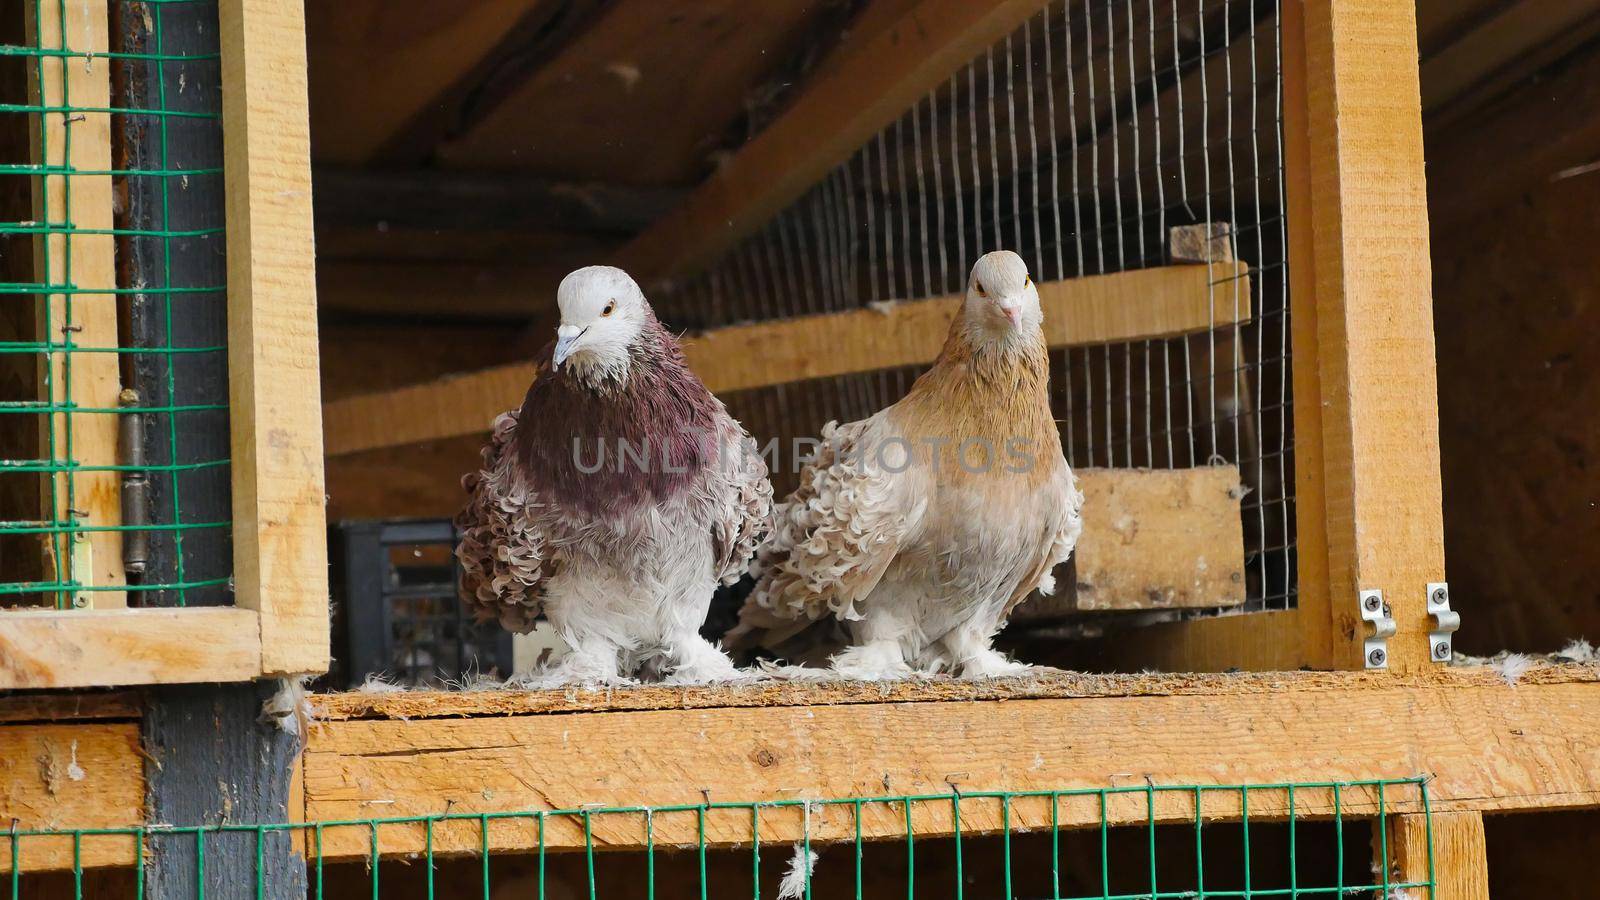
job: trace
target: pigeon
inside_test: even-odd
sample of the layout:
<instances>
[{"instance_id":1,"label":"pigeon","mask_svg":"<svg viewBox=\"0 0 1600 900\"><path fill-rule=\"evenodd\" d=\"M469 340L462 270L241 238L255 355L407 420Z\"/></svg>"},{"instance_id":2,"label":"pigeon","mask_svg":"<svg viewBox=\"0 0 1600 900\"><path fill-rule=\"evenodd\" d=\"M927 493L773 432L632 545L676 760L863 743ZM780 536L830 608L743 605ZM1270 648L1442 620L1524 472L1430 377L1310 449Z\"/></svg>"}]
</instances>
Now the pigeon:
<instances>
[{"instance_id":1,"label":"pigeon","mask_svg":"<svg viewBox=\"0 0 1600 900\"><path fill-rule=\"evenodd\" d=\"M558 337L537 355L537 374L520 408L497 417L479 469L462 479L469 501L456 519L461 600L480 621L497 620L511 632L528 633L541 613L571 651L537 677L545 684L618 683L641 677L693 683L734 679L739 673L725 653L698 633L717 585L738 582L771 524L772 492L765 463L748 434L689 368L677 338L660 323L636 282L617 267L593 266L570 273L558 288Z\"/></svg>"},{"instance_id":2,"label":"pigeon","mask_svg":"<svg viewBox=\"0 0 1600 900\"><path fill-rule=\"evenodd\" d=\"M974 265L965 300L937 360L900 401L863 421L824 427L820 447L801 471L799 487L777 507L772 538L757 554L755 587L740 611L740 622L726 638L727 646L811 662L843 640L849 644L830 659L837 676L874 680L944 672L974 678L1020 674L1031 669L993 649L992 640L1014 608L1034 592L1051 593L1054 567L1068 560L1081 530L1082 495L1064 455L1049 404L1049 365L1038 292L1020 256L1002 250L984 256Z\"/></svg>"}]
</instances>

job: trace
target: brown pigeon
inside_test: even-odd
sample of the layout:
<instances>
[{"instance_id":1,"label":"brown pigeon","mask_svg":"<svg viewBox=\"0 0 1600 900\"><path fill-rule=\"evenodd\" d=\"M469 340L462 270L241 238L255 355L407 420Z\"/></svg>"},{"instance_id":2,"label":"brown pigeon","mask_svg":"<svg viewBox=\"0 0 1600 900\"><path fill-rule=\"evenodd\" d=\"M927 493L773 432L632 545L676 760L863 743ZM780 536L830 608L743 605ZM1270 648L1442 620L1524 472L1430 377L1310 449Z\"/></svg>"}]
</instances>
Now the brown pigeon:
<instances>
[{"instance_id":1,"label":"brown pigeon","mask_svg":"<svg viewBox=\"0 0 1600 900\"><path fill-rule=\"evenodd\" d=\"M974 265L965 300L938 359L903 399L865 420L825 429L821 449L801 473L800 487L778 507L773 538L758 554L756 586L728 640L730 647L759 648L806 662L848 643L831 661L839 675L870 679L946 671L974 677L1020 673L1028 668L991 649L991 640L1013 609L1033 592L1053 590L1052 568L1068 559L1080 531L1081 494L1064 456L1049 404L1049 368L1039 295L1020 256L1002 250L985 256Z\"/></svg>"}]
</instances>

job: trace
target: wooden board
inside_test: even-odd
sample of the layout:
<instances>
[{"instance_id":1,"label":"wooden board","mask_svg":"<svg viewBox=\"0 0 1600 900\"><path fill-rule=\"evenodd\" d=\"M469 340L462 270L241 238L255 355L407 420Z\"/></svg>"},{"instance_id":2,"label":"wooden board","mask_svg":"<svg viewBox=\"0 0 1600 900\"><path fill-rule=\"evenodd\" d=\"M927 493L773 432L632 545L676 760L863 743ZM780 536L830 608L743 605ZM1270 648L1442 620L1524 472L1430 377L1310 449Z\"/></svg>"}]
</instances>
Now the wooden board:
<instances>
[{"instance_id":1,"label":"wooden board","mask_svg":"<svg viewBox=\"0 0 1600 900\"><path fill-rule=\"evenodd\" d=\"M1596 807L1600 797L1600 683L1417 685L1394 678L1284 674L1274 690L1198 698L1153 693L1092 699L648 710L570 715L328 722L313 731L304 760L307 820L620 806L861 797L987 790L1055 790L1160 784L1280 783L1430 776L1431 808L1437 811ZM1159 795L1149 812L1142 791L1111 800L1106 813L1112 824L1192 821L1192 800L1183 794ZM643 815L594 816L594 842L614 849L643 844ZM706 815L705 839L714 846L749 841L749 811ZM358 858L370 852L368 829L327 828L323 847L330 858ZM435 827L435 848L441 852L473 852L480 838L477 820ZM538 839L534 821L496 823L489 836L490 849L531 849ZM812 813L813 840L846 840L854 825L847 805ZM913 805L913 827L919 835L950 834L949 800ZM697 817L692 813L654 817L658 845L693 843ZM404 854L422 850L422 827L392 824L380 829L381 853ZM1000 829L1000 804L969 801L962 808L963 834ZM904 811L869 807L861 831L868 838L902 834ZM557 850L583 847L583 830L577 818L548 821L545 846ZM800 837L800 815L763 815L762 840L783 843ZM1026 831L1049 824L1049 804L1013 802L1011 824ZM1096 804L1062 802L1059 817L1068 828L1099 824ZM1287 813L1282 791L1251 796L1251 817L1276 818ZM1297 814L1315 818L1332 812L1328 792L1298 791ZM1350 789L1343 808L1348 816L1377 812L1374 793ZM1207 818L1238 817L1237 799L1215 794L1206 801ZM1387 812L1420 812L1419 796L1395 791ZM1330 677L1345 678L1344 690L1298 689Z\"/></svg>"},{"instance_id":2,"label":"wooden board","mask_svg":"<svg viewBox=\"0 0 1600 900\"><path fill-rule=\"evenodd\" d=\"M48 226L101 232L96 234L51 234L35 239L35 271L40 282L95 290L116 288L112 179L107 175L71 175L35 179L34 220ZM111 116L102 112L53 113L28 118L36 133L34 148L44 145L46 157L34 161L51 166L103 172L111 168ZM111 294L79 293L48 296L38 307L38 340L84 347L118 347L117 298ZM80 408L116 409L121 388L117 353L73 353L48 356L49 400L55 405L70 402ZM58 545L45 535L46 575L96 586L119 586L125 583L120 531L62 535ZM102 110L110 106L110 60L100 57L45 57L30 94L45 107L68 106ZM112 413L66 413L53 414L54 447L42 436L39 458L69 459L80 464L103 466L118 462L119 416ZM101 471L56 476L53 519L93 526L121 525L120 473ZM103 50L109 46L106 4L26 4L44 49ZM85 605L101 608L126 607L126 594L119 591L86 591L77 598Z\"/></svg>"},{"instance_id":3,"label":"wooden board","mask_svg":"<svg viewBox=\"0 0 1600 900\"><path fill-rule=\"evenodd\" d=\"M11 611L0 613L0 690L31 688L98 687L141 684L252 679L261 673L261 643L257 612L245 609L211 607L77 611Z\"/></svg>"},{"instance_id":4,"label":"wooden board","mask_svg":"<svg viewBox=\"0 0 1600 900\"><path fill-rule=\"evenodd\" d=\"M21 829L125 828L143 822L144 781L137 723L119 723L10 725L0 728L0 819ZM20 837L20 860L22 872L68 869L73 861L72 838L61 836ZM126 836L85 837L81 846L84 867L127 866L134 862L134 839ZM0 839L0 872L10 872L13 866L9 839Z\"/></svg>"},{"instance_id":5,"label":"wooden board","mask_svg":"<svg viewBox=\"0 0 1600 900\"><path fill-rule=\"evenodd\" d=\"M310 170L302 5L271 0L226 0L220 4L227 210L230 394L234 519L235 601L240 608L260 612L260 674L325 672L329 657L329 618Z\"/></svg>"},{"instance_id":6,"label":"wooden board","mask_svg":"<svg viewBox=\"0 0 1600 900\"><path fill-rule=\"evenodd\" d=\"M961 299L945 297L898 303L882 311L870 309L735 326L684 340L684 348L692 367L712 391L721 393L816 378L931 363L937 356ZM1249 319L1250 309L1214 296L1213 285L1246 282L1248 269L1242 262L1161 267L1040 284L1047 339L1052 346L1096 344L1175 335ZM423 384L329 403L324 411L327 453L334 455L483 432L495 416L517 403L534 376L531 364L523 363L454 376Z\"/></svg>"},{"instance_id":7,"label":"wooden board","mask_svg":"<svg viewBox=\"0 0 1600 900\"><path fill-rule=\"evenodd\" d=\"M1497 687L1505 683L1500 673L1488 668L1454 667L1411 674L1354 672L1281 671L1277 672L1092 674L1046 669L1027 677L970 681L945 677L893 682L806 682L767 680L749 684L688 686L642 685L616 689L438 691L346 692L312 695L313 719L322 723L362 719L421 720L651 710L722 709L785 706L841 706L865 704L941 703L1166 696L1203 698L1195 702L1232 702L1228 699L1252 694L1361 692L1379 688L1402 688L1431 691ZM1535 663L1518 681L1518 687L1600 683L1600 667Z\"/></svg>"},{"instance_id":8,"label":"wooden board","mask_svg":"<svg viewBox=\"0 0 1600 900\"><path fill-rule=\"evenodd\" d=\"M1393 883L1434 883L1434 889L1428 893L1429 900L1490 900L1486 843L1482 812L1476 810L1392 816L1387 823L1386 842L1375 848L1375 865L1381 866L1387 856Z\"/></svg>"},{"instance_id":9,"label":"wooden board","mask_svg":"<svg viewBox=\"0 0 1600 900\"><path fill-rule=\"evenodd\" d=\"M1244 548L1240 503L1243 493L1238 469L1229 465L1176 470L1094 469L1078 470L1079 485L1085 496L1083 533L1075 553L1076 590L1070 594L1076 611L1140 610L1178 608L1214 608L1240 605L1245 601ZM1041 598L1028 605L1050 605L1051 598Z\"/></svg>"}]
</instances>

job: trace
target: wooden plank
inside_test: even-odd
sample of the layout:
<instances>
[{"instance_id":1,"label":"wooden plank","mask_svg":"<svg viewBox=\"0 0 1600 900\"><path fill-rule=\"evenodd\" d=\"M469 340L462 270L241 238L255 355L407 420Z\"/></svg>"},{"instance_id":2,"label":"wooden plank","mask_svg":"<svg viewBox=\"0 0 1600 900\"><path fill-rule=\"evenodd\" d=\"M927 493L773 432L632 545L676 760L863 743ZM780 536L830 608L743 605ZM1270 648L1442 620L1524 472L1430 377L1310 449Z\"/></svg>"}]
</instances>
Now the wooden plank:
<instances>
[{"instance_id":1,"label":"wooden plank","mask_svg":"<svg viewBox=\"0 0 1600 900\"><path fill-rule=\"evenodd\" d=\"M31 688L95 687L141 684L242 680L255 677L261 673L261 644L258 615L254 610L220 607L73 611L19 611L0 613L0 690Z\"/></svg>"},{"instance_id":2,"label":"wooden plank","mask_svg":"<svg viewBox=\"0 0 1600 900\"><path fill-rule=\"evenodd\" d=\"M961 298L944 297L893 304L883 310L869 309L728 327L684 340L684 348L692 367L714 392L728 392L802 380L930 363L937 357ZM1040 284L1047 339L1052 347L1115 342L1176 335L1249 318L1250 307L1213 299L1213 284L1247 282L1247 268L1242 262L1161 267ZM327 452L335 455L483 432L496 415L516 404L534 377L532 364L520 363L449 377L420 385L332 402L324 410Z\"/></svg>"},{"instance_id":3,"label":"wooden plank","mask_svg":"<svg viewBox=\"0 0 1600 900\"><path fill-rule=\"evenodd\" d=\"M1428 791L1434 811L1579 808L1600 807L1600 684L1586 683L1415 687L1391 678L1362 678L1344 690L1295 690L1292 675L1277 690L1207 698L1149 695L1086 699L657 710L549 716L328 722L313 731L304 759L308 820L612 807L931 794L948 799L953 790L1064 790L1124 785L1136 792L1108 804L1111 824L1145 823L1144 774L1163 784L1259 784L1431 776ZM610 848L638 847L645 840L642 814L594 816L594 842ZM706 815L705 839L715 846L749 841L749 810ZM815 811L811 817L813 841L846 840L854 833L849 805ZM360 858L371 850L368 829L334 827L323 836L329 858ZM476 818L434 828L435 849L441 852L473 852L481 836ZM497 822L488 836L491 849L532 849L537 839L535 820ZM918 835L950 834L949 800L945 799L913 806L913 828ZM693 843L697 819L693 812L654 818L657 845ZM905 814L899 805L867 808L861 832L870 838L902 834ZM423 827L395 824L381 829L381 852L405 855L423 850ZM550 850L580 849L585 838L580 817L550 819L544 833ZM999 830L1000 804L970 801L962 809L963 834ZM1192 796L1164 793L1153 804L1159 822L1193 821ZM762 815L762 840L789 841L800 837L800 816ZM1049 802L1012 804L1010 823L1024 830L1049 826ZM1297 791L1296 811L1306 818L1332 813L1330 792ZM1064 802L1059 815L1068 828L1099 824L1097 805ZM1251 818L1285 816L1287 797L1270 791L1251 797ZM1348 817L1377 813L1376 792L1349 790L1343 810ZM1390 790L1386 812L1420 812L1420 795ZM1207 817L1237 817L1237 804L1220 795L1206 797Z\"/></svg>"},{"instance_id":4,"label":"wooden plank","mask_svg":"<svg viewBox=\"0 0 1600 900\"><path fill-rule=\"evenodd\" d=\"M779 213L885 126L969 60L1020 25L1046 4L1041 0L996 0L980 4L965 0L925 0L870 40L841 48L842 56L809 84L782 116L753 138L696 190L684 205L625 247L616 262L644 282L703 268Z\"/></svg>"},{"instance_id":5,"label":"wooden plank","mask_svg":"<svg viewBox=\"0 0 1600 900\"><path fill-rule=\"evenodd\" d=\"M0 818L20 831L53 829L129 827L143 822L145 787L138 726L134 723L8 725L0 728ZM18 855L23 873L71 868L74 857L70 836L20 836ZM81 856L83 867L130 866L135 861L134 838L126 836L84 837ZM0 872L10 872L14 863L9 839L0 840Z\"/></svg>"},{"instance_id":6,"label":"wooden plank","mask_svg":"<svg viewBox=\"0 0 1600 900\"><path fill-rule=\"evenodd\" d=\"M271 680L223 685L186 685L151 689L141 734L146 760L147 798L146 821L184 824L225 822L280 823L289 821L291 784L301 739L262 719L261 710L278 686ZM143 896L156 900L188 900L195 897L255 898L258 879L277 897L305 897L307 869L296 849L296 835L279 830L260 836L248 831L215 833L205 840L203 865L192 833L150 835Z\"/></svg>"},{"instance_id":7,"label":"wooden plank","mask_svg":"<svg viewBox=\"0 0 1600 900\"><path fill-rule=\"evenodd\" d=\"M1218 649L1203 660L1208 671L1236 666L1255 668L1343 667L1349 663L1335 653L1338 633L1330 587L1323 395L1317 283L1319 267L1337 262L1320 258L1316 249L1312 180L1315 164L1309 133L1309 87L1304 4L1298 0L1283 5L1281 19L1283 65L1285 182L1290 295L1288 299L1292 365L1294 452L1296 607L1275 616L1275 633L1264 628L1252 641L1238 621L1211 627L1216 640L1197 633L1192 640L1211 643Z\"/></svg>"},{"instance_id":8,"label":"wooden plank","mask_svg":"<svg viewBox=\"0 0 1600 900\"><path fill-rule=\"evenodd\" d=\"M1317 337L1322 401L1322 439L1329 567L1329 595L1335 611L1336 666L1361 666L1363 635L1355 600L1360 589L1382 589L1399 631L1388 643L1391 668L1429 665L1426 604L1427 583L1445 580L1428 220L1424 173L1414 5L1383 0L1308 0L1304 5Z\"/></svg>"},{"instance_id":9,"label":"wooden plank","mask_svg":"<svg viewBox=\"0 0 1600 900\"><path fill-rule=\"evenodd\" d=\"M1178 608L1214 608L1240 605L1246 600L1240 501L1243 495L1238 469L1229 465L1175 470L1105 469L1078 470L1079 484L1085 496L1083 533L1075 553L1076 591L1065 592L1076 611L1140 610ZM1040 598L1028 606L1047 605L1052 598Z\"/></svg>"},{"instance_id":10,"label":"wooden plank","mask_svg":"<svg viewBox=\"0 0 1600 900\"><path fill-rule=\"evenodd\" d=\"M71 174L34 179L34 221L53 228L100 232L85 234L47 234L35 240L35 274L42 283L97 290L117 287L111 176ZM111 116L102 112L52 112L29 118L35 132L35 163L103 173L111 167ZM119 345L116 297L109 293L50 294L38 307L38 339L82 347L115 347ZM116 409L121 388L118 355L110 353L54 354L43 358L51 404L71 403L81 408ZM41 106L102 110L111 106L110 61L103 56L42 58L31 94ZM120 531L66 534L57 542L44 537L47 576L94 586L118 586L125 583ZM118 462L118 415L103 413L66 412L52 415L53 444L41 434L40 457L71 461L86 465L106 465ZM94 3L27 3L28 18L35 19L42 48L93 51L109 48L108 6ZM55 476L53 519L93 526L121 525L120 474L115 472L78 472ZM119 591L85 591L76 598L82 605L100 608L126 607L126 594Z\"/></svg>"},{"instance_id":11,"label":"wooden plank","mask_svg":"<svg viewBox=\"0 0 1600 900\"><path fill-rule=\"evenodd\" d=\"M1375 866L1390 865L1393 883L1434 884L1433 889L1425 894L1429 900L1490 900L1483 814L1477 810L1391 816L1386 823L1387 843L1375 848ZM1424 892L1417 889L1411 896L1422 897Z\"/></svg>"},{"instance_id":12,"label":"wooden plank","mask_svg":"<svg viewBox=\"0 0 1600 900\"><path fill-rule=\"evenodd\" d=\"M842 706L866 704L939 703L1168 696L1202 698L1196 702L1232 702L1228 699L1253 694L1362 692L1380 688L1405 688L1423 692L1495 687L1505 684L1502 674L1489 667L1456 667L1410 673L1287 671L1278 672L1089 674L1048 669L1023 677L975 681L942 677L890 682L764 680L745 684L685 686L650 684L616 689L591 689L367 692L355 691L312 695L313 718L320 723L362 719L425 720L627 711ZM1535 663L1518 681L1519 686L1600 684L1600 667Z\"/></svg>"},{"instance_id":13,"label":"wooden plank","mask_svg":"<svg viewBox=\"0 0 1600 900\"><path fill-rule=\"evenodd\" d=\"M220 13L224 90L223 103L227 213L230 372L236 604L260 612L260 674L326 671L329 657L329 620L322 453L303 10L300 4L261 0L223 0Z\"/></svg>"}]
</instances>

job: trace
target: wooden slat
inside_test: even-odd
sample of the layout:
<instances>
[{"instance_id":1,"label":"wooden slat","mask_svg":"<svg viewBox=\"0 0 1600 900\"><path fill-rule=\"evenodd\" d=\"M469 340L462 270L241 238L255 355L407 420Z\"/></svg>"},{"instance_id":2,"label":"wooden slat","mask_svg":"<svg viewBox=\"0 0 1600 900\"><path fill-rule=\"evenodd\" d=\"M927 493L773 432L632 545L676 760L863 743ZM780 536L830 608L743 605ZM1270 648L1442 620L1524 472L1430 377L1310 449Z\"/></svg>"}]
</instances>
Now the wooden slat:
<instances>
[{"instance_id":1,"label":"wooden slat","mask_svg":"<svg viewBox=\"0 0 1600 900\"><path fill-rule=\"evenodd\" d=\"M1428 664L1426 584L1445 580L1427 201L1425 188L1414 4L1382 0L1304 0L1312 248L1321 408L1321 435L1328 546L1328 592L1335 618L1335 666L1360 666L1363 631L1355 603L1359 589L1382 589L1400 631L1389 643L1389 665L1398 669ZM1297 394L1296 411L1308 404Z\"/></svg>"},{"instance_id":2,"label":"wooden slat","mask_svg":"<svg viewBox=\"0 0 1600 900\"><path fill-rule=\"evenodd\" d=\"M1001 789L1021 791L1144 785L1146 773L1165 784L1260 784L1432 776L1428 791L1435 811L1600 807L1600 683L1418 685L1393 677L1346 676L1342 689L1319 689L1324 675L1284 674L1272 691L1229 692L1218 677L1215 695L1204 699L1155 693L1080 699L653 710L551 716L327 722L312 732L303 764L308 820L621 806L861 797ZM614 848L643 844L643 816L595 816L594 843ZM330 858L357 858L369 853L370 832L364 828L329 828L323 845ZM705 838L715 846L749 840L749 813L708 814ZM434 828L435 849L441 852L475 852L481 835L475 821ZM812 840L847 840L854 826L847 807L812 813ZM538 829L526 821L497 823L490 831L490 849L534 848ZM694 842L695 815L658 815L654 822L657 845ZM914 806L913 829L920 835L950 834L949 802ZM869 808L861 826L866 837L893 836L905 827L902 808ZM381 830L384 853L416 853L424 846L421 826L391 825ZM962 809L963 834L1000 828L1000 804L970 801ZM762 840L784 843L800 837L800 815L762 815ZM551 819L545 846L557 850L583 847L581 822ZM1193 821L1192 799L1165 794L1154 805L1157 822ZM1013 803L1012 827L1035 830L1050 823L1048 804ZM1144 824L1146 811L1142 793L1108 808L1111 824ZM1097 805L1063 802L1060 821L1069 828L1099 824ZM1331 814L1331 795L1297 791L1296 810L1304 818ZM1284 816L1287 798L1270 791L1251 798L1251 817ZM1373 792L1347 791L1345 815L1370 815L1378 810ZM1387 812L1420 812L1419 795L1392 789ZM1206 798L1207 818L1238 816L1237 804L1219 795Z\"/></svg>"},{"instance_id":3,"label":"wooden slat","mask_svg":"<svg viewBox=\"0 0 1600 900\"><path fill-rule=\"evenodd\" d=\"M329 623L310 172L302 5L272 0L226 0L220 6L227 203L230 374L236 604L260 612L261 674L325 671L329 656Z\"/></svg>"},{"instance_id":4,"label":"wooden slat","mask_svg":"<svg viewBox=\"0 0 1600 900\"><path fill-rule=\"evenodd\" d=\"M0 727L0 819L21 829L120 828L142 823L145 783L137 723L94 723L90 724L31 724ZM71 868L74 854L71 836L19 837L20 871L27 873ZM131 866L135 859L135 839L127 836L84 837L80 851L83 867ZM13 867L10 839L0 840L0 872L9 873Z\"/></svg>"},{"instance_id":5,"label":"wooden slat","mask_svg":"<svg viewBox=\"0 0 1600 900\"><path fill-rule=\"evenodd\" d=\"M41 283L107 290L116 286L112 180L108 175L73 175L33 179L35 221L53 227L102 232L97 234L49 235L35 239L35 273ZM35 155L42 146L45 156L34 161L52 166L103 172L111 168L111 116L100 112L56 113L33 117ZM84 347L118 346L117 299L109 294L50 295L39 307L38 339ZM111 353L79 353L48 356L49 401L86 408L116 409L121 388L118 355ZM121 532L105 531L60 537L60 546L45 536L46 572L90 586L119 586L125 583ZM32 93L43 106L103 109L110 106L110 62L105 57L42 59ZM40 458L74 461L86 465L109 465L118 461L118 415L99 413L53 414L54 446L41 434ZM78 472L55 476L53 519L95 526L121 525L119 473ZM35 17L43 49L102 50L109 46L107 5L91 3L28 3L29 18ZM102 608L126 607L126 594L119 591L89 591L79 597L87 605Z\"/></svg>"},{"instance_id":6,"label":"wooden slat","mask_svg":"<svg viewBox=\"0 0 1600 900\"><path fill-rule=\"evenodd\" d=\"M624 248L615 261L644 282L694 270L711 262L793 202L854 151L962 65L1021 24L1045 5L1044 0L993 0L979 4L964 0L925 0L870 40L841 48L842 55L812 81L781 117L752 139L729 162L704 182L682 207Z\"/></svg>"},{"instance_id":7,"label":"wooden slat","mask_svg":"<svg viewBox=\"0 0 1600 900\"><path fill-rule=\"evenodd\" d=\"M953 297L897 303L883 311L862 310L730 327L687 339L683 346L693 368L713 391L721 393L816 378L930 363L936 358L961 301ZM1095 344L1177 335L1250 318L1249 304L1235 305L1233 285L1244 282L1239 296L1249 298L1247 267L1237 262L1163 267L1040 284L1047 339L1052 346ZM336 455L483 432L496 415L517 403L534 377L532 364L521 363L450 377L419 385L329 403L324 411L327 453Z\"/></svg>"},{"instance_id":8,"label":"wooden slat","mask_svg":"<svg viewBox=\"0 0 1600 900\"><path fill-rule=\"evenodd\" d=\"M1238 469L1229 465L1175 470L1089 469L1077 472L1084 497L1084 531L1075 552L1076 590L1063 589L1062 596L1071 598L1074 610L1090 611L1228 607L1245 601L1244 544L1240 512L1241 484ZM1048 606L1052 597L1030 603Z\"/></svg>"},{"instance_id":9,"label":"wooden slat","mask_svg":"<svg viewBox=\"0 0 1600 900\"><path fill-rule=\"evenodd\" d=\"M0 690L27 688L97 687L139 684L245 680L261 673L261 643L257 613L253 610L214 607L183 609L133 609L81 611L10 611L0 614Z\"/></svg>"},{"instance_id":10,"label":"wooden slat","mask_svg":"<svg viewBox=\"0 0 1600 900\"><path fill-rule=\"evenodd\" d=\"M1433 890L1425 894L1431 900L1490 900L1483 813L1473 810L1392 816L1387 823L1387 844L1375 849L1375 865L1383 866L1385 849L1393 883L1435 884ZM1414 896L1424 896L1423 891L1415 891Z\"/></svg>"}]
</instances>

